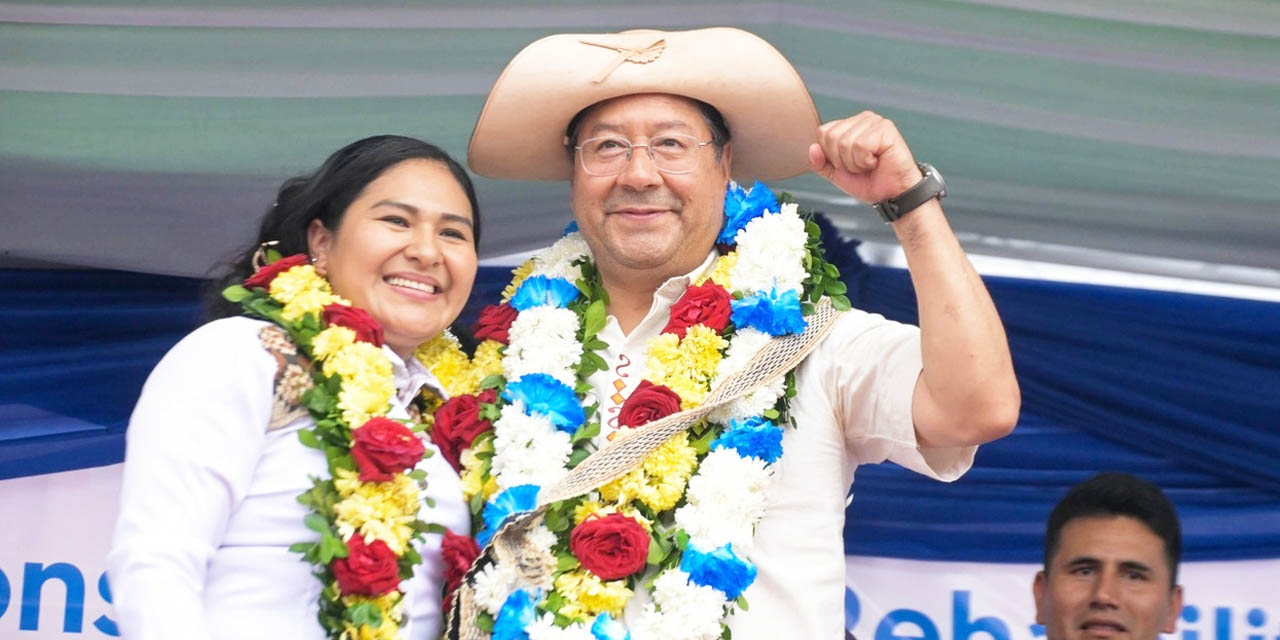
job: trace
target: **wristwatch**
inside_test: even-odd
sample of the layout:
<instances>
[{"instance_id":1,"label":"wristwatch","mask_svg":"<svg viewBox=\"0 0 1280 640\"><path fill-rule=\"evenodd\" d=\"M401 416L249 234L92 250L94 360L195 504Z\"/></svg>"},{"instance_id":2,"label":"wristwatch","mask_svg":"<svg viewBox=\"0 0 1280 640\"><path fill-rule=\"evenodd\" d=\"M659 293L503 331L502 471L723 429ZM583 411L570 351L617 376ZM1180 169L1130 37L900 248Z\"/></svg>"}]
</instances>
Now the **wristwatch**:
<instances>
[{"instance_id":1,"label":"wristwatch","mask_svg":"<svg viewBox=\"0 0 1280 640\"><path fill-rule=\"evenodd\" d=\"M894 222L934 197L941 199L946 196L946 186L941 174L931 165L927 163L916 164L924 176L921 180L898 196L880 202L873 205L876 210L886 223Z\"/></svg>"}]
</instances>

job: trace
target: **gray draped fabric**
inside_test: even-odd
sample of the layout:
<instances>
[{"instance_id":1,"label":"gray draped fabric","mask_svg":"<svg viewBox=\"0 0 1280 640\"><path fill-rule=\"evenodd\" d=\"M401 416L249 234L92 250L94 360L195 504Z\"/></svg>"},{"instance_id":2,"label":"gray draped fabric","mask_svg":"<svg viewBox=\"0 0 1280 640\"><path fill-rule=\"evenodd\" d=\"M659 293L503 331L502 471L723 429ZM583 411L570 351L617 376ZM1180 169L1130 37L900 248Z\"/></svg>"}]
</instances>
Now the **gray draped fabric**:
<instances>
[{"instance_id":1,"label":"gray draped fabric","mask_svg":"<svg viewBox=\"0 0 1280 640\"><path fill-rule=\"evenodd\" d=\"M357 8L335 1L267 0L232 3L89 0L85 2L0 3L0 266L67 264L197 276L248 239L281 179L315 167L329 153L352 139L378 133L401 133L430 139L460 157L486 93L508 59L526 43L552 32L735 25L759 33L786 54L805 76L824 120L872 108L899 123L918 158L938 166L951 186L945 209L969 251L1277 286L1280 279L1280 3L1260 0L1119 0L829 1L615 3L557 0L536 8L518 1L410 3L378 0ZM546 245L568 222L566 184L482 181L478 182L485 221L484 255L493 256ZM817 177L805 176L774 185L829 213L849 236L885 240L889 233L868 207L857 206ZM753 70L737 69L745 83Z\"/></svg>"}]
</instances>

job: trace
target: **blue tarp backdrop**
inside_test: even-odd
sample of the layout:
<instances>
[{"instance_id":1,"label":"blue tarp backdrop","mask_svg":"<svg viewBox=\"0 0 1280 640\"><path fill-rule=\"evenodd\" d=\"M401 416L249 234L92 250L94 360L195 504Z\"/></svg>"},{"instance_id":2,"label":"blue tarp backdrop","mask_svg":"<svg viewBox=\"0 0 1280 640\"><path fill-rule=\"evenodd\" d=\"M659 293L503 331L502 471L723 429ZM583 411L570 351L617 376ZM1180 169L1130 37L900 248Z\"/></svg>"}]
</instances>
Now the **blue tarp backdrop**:
<instances>
[{"instance_id":1,"label":"blue tarp backdrop","mask_svg":"<svg viewBox=\"0 0 1280 640\"><path fill-rule=\"evenodd\" d=\"M1039 562L1045 515L1068 486L1103 468L1135 472L1160 484L1177 504L1183 520L1185 560L1280 558L1280 304L1192 295L992 277L986 280L1008 329L1023 396L1023 413L1014 435L981 448L973 471L950 486L930 481L892 465L863 466L858 471L845 539L848 553L936 560ZM149 370L170 346L201 322L199 280L108 271L0 270L0 479L116 463L122 460L128 416ZM906 271L863 265L851 243L828 233L828 252L845 273L854 305L905 322L915 322L915 300ZM507 268L481 268L473 300L494 301L509 275Z\"/></svg>"}]
</instances>

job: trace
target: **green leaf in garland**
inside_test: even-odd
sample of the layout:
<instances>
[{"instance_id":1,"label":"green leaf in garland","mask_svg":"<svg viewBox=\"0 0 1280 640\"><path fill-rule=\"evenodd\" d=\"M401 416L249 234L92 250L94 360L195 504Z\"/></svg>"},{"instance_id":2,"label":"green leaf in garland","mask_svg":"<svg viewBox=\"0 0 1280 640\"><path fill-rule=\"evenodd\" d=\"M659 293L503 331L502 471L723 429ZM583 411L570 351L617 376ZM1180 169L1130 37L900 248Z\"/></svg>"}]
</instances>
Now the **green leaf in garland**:
<instances>
[{"instance_id":1,"label":"green leaf in garland","mask_svg":"<svg viewBox=\"0 0 1280 640\"><path fill-rule=\"evenodd\" d=\"M605 305L602 300L595 300L586 309L584 313L583 325L584 329L584 341L588 340L596 335L605 326L607 317Z\"/></svg>"},{"instance_id":2,"label":"green leaf in garland","mask_svg":"<svg viewBox=\"0 0 1280 640\"><path fill-rule=\"evenodd\" d=\"M327 534L332 535L332 531L328 522L324 517L317 513L309 513L304 518L304 525L309 529L323 535Z\"/></svg>"},{"instance_id":3,"label":"green leaf in garland","mask_svg":"<svg viewBox=\"0 0 1280 640\"><path fill-rule=\"evenodd\" d=\"M579 428L574 434L571 439L571 444L575 444L579 442L590 440L600 434L601 426L599 422L588 422Z\"/></svg>"},{"instance_id":4,"label":"green leaf in garland","mask_svg":"<svg viewBox=\"0 0 1280 640\"><path fill-rule=\"evenodd\" d=\"M340 558L347 557L349 551L344 542L332 534L323 535L319 546L318 559L321 564L328 565L335 558Z\"/></svg>"},{"instance_id":5,"label":"green leaf in garland","mask_svg":"<svg viewBox=\"0 0 1280 640\"><path fill-rule=\"evenodd\" d=\"M298 438L304 446L315 449L324 450L324 446L315 435L314 431L307 429L302 429L298 431Z\"/></svg>"},{"instance_id":6,"label":"green leaf in garland","mask_svg":"<svg viewBox=\"0 0 1280 640\"><path fill-rule=\"evenodd\" d=\"M302 399L303 404L311 412L319 414L326 414L331 404L336 401L336 396L332 395L326 387L328 385L316 385L304 392Z\"/></svg>"},{"instance_id":7,"label":"green leaf in garland","mask_svg":"<svg viewBox=\"0 0 1280 640\"><path fill-rule=\"evenodd\" d=\"M269 264L279 261L283 258L282 254L277 250L273 248L268 248L265 253L266 262Z\"/></svg>"},{"instance_id":8,"label":"green leaf in garland","mask_svg":"<svg viewBox=\"0 0 1280 640\"><path fill-rule=\"evenodd\" d=\"M574 468L584 460L590 456L591 452L585 449L580 448L574 450L570 455L567 465L570 469Z\"/></svg>"},{"instance_id":9,"label":"green leaf in garland","mask_svg":"<svg viewBox=\"0 0 1280 640\"><path fill-rule=\"evenodd\" d=\"M679 529L676 534L676 545L679 550L683 551L687 548L690 537L688 533L683 529Z\"/></svg>"},{"instance_id":10,"label":"green leaf in garland","mask_svg":"<svg viewBox=\"0 0 1280 640\"><path fill-rule=\"evenodd\" d=\"M484 378L480 383L480 389L496 389L502 386L505 382L505 378L499 374L493 374Z\"/></svg>"},{"instance_id":11,"label":"green leaf in garland","mask_svg":"<svg viewBox=\"0 0 1280 640\"><path fill-rule=\"evenodd\" d=\"M309 554L316 545L316 543L309 543L301 542L290 545L289 550L292 553Z\"/></svg>"},{"instance_id":12,"label":"green leaf in garland","mask_svg":"<svg viewBox=\"0 0 1280 640\"><path fill-rule=\"evenodd\" d=\"M577 558L571 554L565 553L567 554L560 554L557 558L557 565L556 570L561 573L573 570L579 568L581 565Z\"/></svg>"},{"instance_id":13,"label":"green leaf in garland","mask_svg":"<svg viewBox=\"0 0 1280 640\"><path fill-rule=\"evenodd\" d=\"M372 602L366 601L347 609L345 616L353 625L357 626L366 625L373 628L379 627L382 621L381 615L378 609Z\"/></svg>"},{"instance_id":14,"label":"green leaf in garland","mask_svg":"<svg viewBox=\"0 0 1280 640\"><path fill-rule=\"evenodd\" d=\"M570 522L558 510L552 509L548 509L545 514L544 519L544 523L550 531L558 533L569 529Z\"/></svg>"},{"instance_id":15,"label":"green leaf in garland","mask_svg":"<svg viewBox=\"0 0 1280 640\"><path fill-rule=\"evenodd\" d=\"M741 611L748 611L749 609L748 603L746 598L744 594L740 594L736 601L735 601L738 607Z\"/></svg>"},{"instance_id":16,"label":"green leaf in garland","mask_svg":"<svg viewBox=\"0 0 1280 640\"><path fill-rule=\"evenodd\" d=\"M483 509L485 505L485 501L483 493L474 494L469 501L469 508L473 515L478 515Z\"/></svg>"},{"instance_id":17,"label":"green leaf in garland","mask_svg":"<svg viewBox=\"0 0 1280 640\"><path fill-rule=\"evenodd\" d=\"M477 613L475 622L477 629L486 632L492 632L494 623L493 617L487 612L482 611L482 612Z\"/></svg>"},{"instance_id":18,"label":"green leaf in garland","mask_svg":"<svg viewBox=\"0 0 1280 640\"><path fill-rule=\"evenodd\" d=\"M223 298L233 303L239 303L252 295L250 291L240 284L236 284L225 288L222 293Z\"/></svg>"},{"instance_id":19,"label":"green leaf in garland","mask_svg":"<svg viewBox=\"0 0 1280 640\"><path fill-rule=\"evenodd\" d=\"M845 294L847 291L847 287L844 282L838 279L833 279L825 281L824 289L825 293L829 296Z\"/></svg>"},{"instance_id":20,"label":"green leaf in garland","mask_svg":"<svg viewBox=\"0 0 1280 640\"><path fill-rule=\"evenodd\" d=\"M823 264L823 269L826 275L834 278L838 278L840 274L839 269L832 263L827 262Z\"/></svg>"},{"instance_id":21,"label":"green leaf in garland","mask_svg":"<svg viewBox=\"0 0 1280 640\"><path fill-rule=\"evenodd\" d=\"M833 308L839 311L846 311L851 309L851 304L847 297L842 295L832 296L830 297Z\"/></svg>"}]
</instances>

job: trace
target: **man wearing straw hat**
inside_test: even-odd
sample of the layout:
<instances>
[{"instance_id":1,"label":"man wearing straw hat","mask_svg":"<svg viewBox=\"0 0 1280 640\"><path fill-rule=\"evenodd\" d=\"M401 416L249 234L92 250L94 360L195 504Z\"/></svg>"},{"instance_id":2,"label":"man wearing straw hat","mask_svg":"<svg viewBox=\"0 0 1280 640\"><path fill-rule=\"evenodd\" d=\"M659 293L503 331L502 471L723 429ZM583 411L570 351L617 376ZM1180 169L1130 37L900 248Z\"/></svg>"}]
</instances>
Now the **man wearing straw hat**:
<instances>
[{"instance_id":1,"label":"man wearing straw hat","mask_svg":"<svg viewBox=\"0 0 1280 640\"><path fill-rule=\"evenodd\" d=\"M943 216L941 175L915 159L893 123L871 112L820 125L812 100L794 68L771 45L743 30L719 28L680 32L643 31L549 36L524 48L496 81L468 148L471 168L494 179L568 180L576 229L520 269L502 308L487 309L478 338L502 324L504 386L491 438L483 434L462 457L464 485L475 475L478 541L487 549L467 575L451 622L458 637L539 638L793 638L842 638L844 501L856 466L890 460L936 479L954 480L971 466L976 445L1006 435L1016 422L1020 400L1001 319ZM845 307L843 287L795 205L777 202L765 186L750 181L788 178L811 169L862 202L875 203L903 245L919 302L920 329Z\"/></svg>"}]
</instances>

